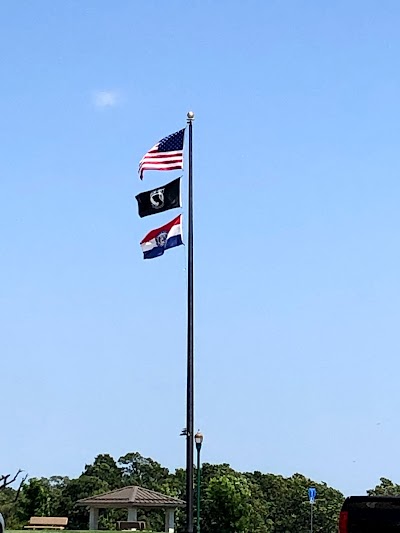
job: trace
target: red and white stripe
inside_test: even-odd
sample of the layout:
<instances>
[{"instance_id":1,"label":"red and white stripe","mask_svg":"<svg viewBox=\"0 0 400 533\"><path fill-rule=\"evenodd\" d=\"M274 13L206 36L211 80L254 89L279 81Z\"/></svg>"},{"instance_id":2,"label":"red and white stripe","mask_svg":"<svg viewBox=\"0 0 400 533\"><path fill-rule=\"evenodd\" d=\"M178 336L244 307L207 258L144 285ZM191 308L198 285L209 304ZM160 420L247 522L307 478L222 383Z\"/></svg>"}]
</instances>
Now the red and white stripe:
<instances>
[{"instance_id":1,"label":"red and white stripe","mask_svg":"<svg viewBox=\"0 0 400 533\"><path fill-rule=\"evenodd\" d=\"M162 152L158 151L158 143L144 155L139 164L139 173L141 180L143 177L143 170L174 170L183 168L183 150L176 151Z\"/></svg>"}]
</instances>

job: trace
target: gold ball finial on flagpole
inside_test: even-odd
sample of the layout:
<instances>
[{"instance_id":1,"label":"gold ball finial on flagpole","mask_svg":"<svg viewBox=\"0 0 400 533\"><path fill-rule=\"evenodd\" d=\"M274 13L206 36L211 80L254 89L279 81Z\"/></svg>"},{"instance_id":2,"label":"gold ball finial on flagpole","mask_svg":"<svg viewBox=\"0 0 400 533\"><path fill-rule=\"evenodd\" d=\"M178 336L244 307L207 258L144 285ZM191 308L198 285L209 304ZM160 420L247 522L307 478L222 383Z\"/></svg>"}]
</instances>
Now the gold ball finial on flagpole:
<instances>
[{"instance_id":1,"label":"gold ball finial on flagpole","mask_svg":"<svg viewBox=\"0 0 400 533\"><path fill-rule=\"evenodd\" d=\"M195 116L193 111L189 111L187 114L187 119L190 121L194 120L194 116Z\"/></svg>"}]
</instances>

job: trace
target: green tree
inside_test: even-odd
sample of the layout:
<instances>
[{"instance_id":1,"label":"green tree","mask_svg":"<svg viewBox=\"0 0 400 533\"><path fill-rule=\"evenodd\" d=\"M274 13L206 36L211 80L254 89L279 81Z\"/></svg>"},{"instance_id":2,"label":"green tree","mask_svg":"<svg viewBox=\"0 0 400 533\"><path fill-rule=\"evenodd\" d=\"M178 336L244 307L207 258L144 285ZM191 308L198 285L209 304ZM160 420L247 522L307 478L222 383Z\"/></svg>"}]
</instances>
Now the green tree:
<instances>
[{"instance_id":1,"label":"green tree","mask_svg":"<svg viewBox=\"0 0 400 533\"><path fill-rule=\"evenodd\" d=\"M253 530L251 522L252 512L250 485L244 476L240 474L224 474L220 476L211 478L206 489L205 500L205 506L203 515L202 530L205 533L246 533Z\"/></svg>"},{"instance_id":2,"label":"green tree","mask_svg":"<svg viewBox=\"0 0 400 533\"><path fill-rule=\"evenodd\" d=\"M63 514L59 511L63 508L62 499L62 495L64 490L66 486L70 481L68 477L58 476L51 476L47 481L50 491L50 504L51 514L55 516L59 516Z\"/></svg>"},{"instance_id":3,"label":"green tree","mask_svg":"<svg viewBox=\"0 0 400 533\"><path fill-rule=\"evenodd\" d=\"M112 490L121 487L122 483L122 470L118 467L116 462L113 457L108 454L100 454L95 459L92 465L86 465L83 474L92 477L96 477L106 482L110 490Z\"/></svg>"},{"instance_id":4,"label":"green tree","mask_svg":"<svg viewBox=\"0 0 400 533\"><path fill-rule=\"evenodd\" d=\"M36 478L32 478L22 487L21 495L18 504L18 515L21 520L26 521L32 516L47 516L51 515L51 491L48 480L44 478L40 479Z\"/></svg>"},{"instance_id":5,"label":"green tree","mask_svg":"<svg viewBox=\"0 0 400 533\"><path fill-rule=\"evenodd\" d=\"M206 463L202 465L201 485L202 503L201 507L202 533L309 533L310 509L307 490L311 485L317 488L317 499L314 509L314 533L337 533L338 514L344 499L341 493L323 483L316 483L299 473L287 478L282 476L258 472L239 474L227 464L214 465ZM151 458L146 458L136 452L127 454L119 459L118 464L109 454L99 454L90 465L86 465L81 476L72 480L59 476L31 480L20 490L20 498L16 500L19 491L8 486L0 490L0 510L5 514L9 527L20 529L32 515L68 516L71 529L87 529L88 513L85 507L77 506L77 500L128 485L138 485L182 499L186 497L186 473L184 469L178 469L173 473ZM125 518L126 511L112 509L103 511L99 518L99 526L105 529L113 529L117 521ZM379 484L367 494L400 494L400 486L382 477ZM162 530L164 517L159 511L139 513L139 519L145 519L153 530ZM179 509L177 513L178 530L182 529L185 513Z\"/></svg>"},{"instance_id":6,"label":"green tree","mask_svg":"<svg viewBox=\"0 0 400 533\"><path fill-rule=\"evenodd\" d=\"M64 488L69 481L67 477L53 476L50 478L30 479L29 482L23 485L19 499L17 499L17 491L15 491L14 506L14 516L19 520L19 525L23 525L32 516L58 516L62 507L62 493Z\"/></svg>"},{"instance_id":7,"label":"green tree","mask_svg":"<svg viewBox=\"0 0 400 533\"><path fill-rule=\"evenodd\" d=\"M373 489L367 490L367 494L370 496L379 496L383 495L392 496L396 496L400 495L400 485L394 483L390 480L386 478L382 477L380 480L380 484Z\"/></svg>"},{"instance_id":8,"label":"green tree","mask_svg":"<svg viewBox=\"0 0 400 533\"><path fill-rule=\"evenodd\" d=\"M248 479L248 481L251 493L251 515L250 520L252 533L272 533L274 530L274 525L270 515L270 507L269 502L266 501L259 485L253 481Z\"/></svg>"},{"instance_id":9,"label":"green tree","mask_svg":"<svg viewBox=\"0 0 400 533\"><path fill-rule=\"evenodd\" d=\"M157 462L150 458L146 458L137 452L131 452L119 458L118 462L122 470L122 481L123 485L136 485L156 491L161 490L162 486L168 481L169 476L169 472L168 468L163 467Z\"/></svg>"},{"instance_id":10,"label":"green tree","mask_svg":"<svg viewBox=\"0 0 400 533\"><path fill-rule=\"evenodd\" d=\"M308 501L308 488L314 486L317 490L317 501L314 507L314 533L337 533L338 516L344 499L343 495L338 491L329 487L324 483L316 483L300 474L295 474L289 478L271 474L263 474L259 472L255 472L246 476L253 482L259 487L258 501L265 501L264 512L264 523L273 523L273 533L308 533L310 521L310 505Z\"/></svg>"},{"instance_id":11,"label":"green tree","mask_svg":"<svg viewBox=\"0 0 400 533\"><path fill-rule=\"evenodd\" d=\"M76 505L77 501L81 499L105 492L108 490L108 485L105 481L93 476L88 476L83 474L79 478L70 480L62 489L59 511L60 516L69 516L69 528L74 529L87 529L89 518L87 509L84 507Z\"/></svg>"}]
</instances>

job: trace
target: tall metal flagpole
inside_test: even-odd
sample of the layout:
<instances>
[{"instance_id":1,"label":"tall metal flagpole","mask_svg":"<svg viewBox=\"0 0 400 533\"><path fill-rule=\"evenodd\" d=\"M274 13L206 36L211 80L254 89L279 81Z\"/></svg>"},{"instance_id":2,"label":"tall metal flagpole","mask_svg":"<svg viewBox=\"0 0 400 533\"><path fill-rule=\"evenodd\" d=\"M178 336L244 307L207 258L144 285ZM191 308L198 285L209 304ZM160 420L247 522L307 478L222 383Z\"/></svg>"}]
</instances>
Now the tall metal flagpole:
<instances>
[{"instance_id":1,"label":"tall metal flagpole","mask_svg":"<svg viewBox=\"0 0 400 533\"><path fill-rule=\"evenodd\" d=\"M194 309L193 286L193 181L192 158L192 125L194 118L194 113L191 111L187 113L187 119L189 134L189 151L188 174L188 305L187 310L188 314L187 319L187 409L186 432L186 533L193 533L193 493L194 489L193 480L193 462L194 440Z\"/></svg>"}]
</instances>

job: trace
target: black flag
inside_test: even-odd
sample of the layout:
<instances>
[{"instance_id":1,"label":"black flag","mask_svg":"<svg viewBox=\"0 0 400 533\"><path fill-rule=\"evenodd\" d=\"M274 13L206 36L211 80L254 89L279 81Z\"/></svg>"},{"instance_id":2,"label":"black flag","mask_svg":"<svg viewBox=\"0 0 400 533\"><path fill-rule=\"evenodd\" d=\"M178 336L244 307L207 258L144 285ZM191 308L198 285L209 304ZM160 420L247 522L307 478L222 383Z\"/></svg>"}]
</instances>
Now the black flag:
<instances>
[{"instance_id":1,"label":"black flag","mask_svg":"<svg viewBox=\"0 0 400 533\"><path fill-rule=\"evenodd\" d=\"M175 208L181 207L180 196L180 178L178 178L165 185L152 190L143 192L137 195L136 197L138 204L138 211L140 218Z\"/></svg>"}]
</instances>

